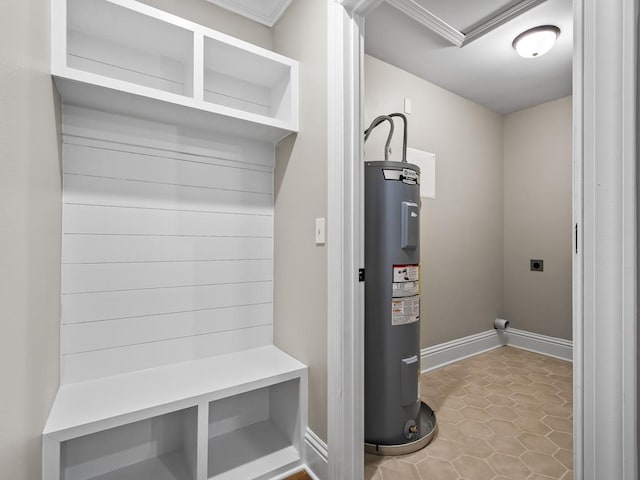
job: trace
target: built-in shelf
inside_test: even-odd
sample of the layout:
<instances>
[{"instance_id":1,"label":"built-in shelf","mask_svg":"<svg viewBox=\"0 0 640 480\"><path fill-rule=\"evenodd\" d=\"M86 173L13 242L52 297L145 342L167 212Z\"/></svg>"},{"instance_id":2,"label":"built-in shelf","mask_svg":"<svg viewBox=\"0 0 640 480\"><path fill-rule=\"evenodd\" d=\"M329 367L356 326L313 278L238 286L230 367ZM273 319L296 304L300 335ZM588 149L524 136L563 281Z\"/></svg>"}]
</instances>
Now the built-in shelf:
<instances>
[{"instance_id":1,"label":"built-in shelf","mask_svg":"<svg viewBox=\"0 0 640 480\"><path fill-rule=\"evenodd\" d=\"M88 183L84 195L103 180L115 194L108 206L88 195L79 204L105 212L126 205L127 213L118 212L111 222L119 236L130 212L168 211L144 196L152 192L163 192L163 201L201 189L208 191L197 199L250 199L255 208L273 202L273 143L298 129L298 65L295 61L132 0L51 0L52 33L51 70L63 102L65 205L68 220L74 207L72 182ZM245 277L244 284L258 285L253 301L242 294L230 304L202 302L208 293L189 294L215 288L219 283L176 286L175 279L158 289L181 290L163 304L164 326L170 325L170 338L128 341L121 344L68 351L62 357L109 350L113 363L94 356L75 372L63 361L63 377L43 433L43 480L184 480L270 478L302 465L302 441L307 422L307 367L272 345L258 347L272 340L271 276ZM122 234L143 243L130 243L118 251L133 255L152 249L154 262L191 260L195 261L254 259L256 243L242 243L246 221L232 223L233 215L246 215L229 204L221 213L207 205L196 210L172 204L171 230L135 231ZM82 308L74 310L73 301L62 301L63 320L78 315L62 326L83 326L94 320L154 320L143 327L124 321L116 327L144 333L145 329L160 329L157 310L138 310L154 302L146 297L148 286L135 289L70 293L82 296ZM111 250L111 237L105 243L75 244L64 234L65 265L92 265ZM272 262L272 215L261 215L260 244L265 252L259 259ZM199 312L199 325L207 324L209 339L182 325L172 325L176 314ZM123 300L99 300L101 294L127 295L134 311L110 316L107 309ZM223 212L234 236L223 237L211 219ZM197 271L231 283L223 264L219 271L188 269L182 271L188 278ZM205 235L188 233L196 215L209 227ZM147 238L180 238L180 243L158 249ZM175 257L174 253L200 249L215 255ZM219 252L221 238L229 245L238 237L242 245ZM259 311L221 310L259 304ZM94 260L72 261L78 253L89 252ZM127 192L134 192L135 204L128 205ZM224 257L243 250L250 255ZM105 264L123 263L111 256ZM210 183L199 181L204 171ZM98 235L110 235L101 226ZM76 337L96 339L99 334ZM117 369L104 371L103 364ZM224 330L215 325L226 322ZM129 356L120 354L125 346Z\"/></svg>"},{"instance_id":2,"label":"built-in shelf","mask_svg":"<svg viewBox=\"0 0 640 480\"><path fill-rule=\"evenodd\" d=\"M187 96L193 96L194 31L189 30L104 0L67 0L66 64L70 69L82 71L150 88Z\"/></svg>"},{"instance_id":3,"label":"built-in shelf","mask_svg":"<svg viewBox=\"0 0 640 480\"><path fill-rule=\"evenodd\" d=\"M298 465L301 459L301 454L299 449L291 445L274 426L271 422L266 421L211 439L209 446L209 480L226 480L249 479L260 477L265 472L288 470Z\"/></svg>"},{"instance_id":4,"label":"built-in shelf","mask_svg":"<svg viewBox=\"0 0 640 480\"><path fill-rule=\"evenodd\" d=\"M188 409L174 412L68 440L61 444L62 480L131 480L147 478L157 480L195 480L197 441L197 406Z\"/></svg>"},{"instance_id":5,"label":"built-in shelf","mask_svg":"<svg viewBox=\"0 0 640 480\"><path fill-rule=\"evenodd\" d=\"M132 0L52 0L52 72L64 103L85 106L205 130L232 133L236 135L274 142L298 130L298 62L275 53Z\"/></svg>"},{"instance_id":6,"label":"built-in shelf","mask_svg":"<svg viewBox=\"0 0 640 480\"><path fill-rule=\"evenodd\" d=\"M135 480L141 478L176 480L203 478L253 478L300 465L303 430L306 426L307 368L272 345L253 349L88 381L61 385L44 431L44 480ZM139 472L155 472L148 477Z\"/></svg>"},{"instance_id":7,"label":"built-in shelf","mask_svg":"<svg viewBox=\"0 0 640 480\"><path fill-rule=\"evenodd\" d=\"M229 480L260 477L262 472L293 468L300 459L300 450L299 439L295 433L299 430L298 417L289 413L299 410L299 397L298 393L300 380L296 379L226 398L210 403L209 416L208 479Z\"/></svg>"}]
</instances>

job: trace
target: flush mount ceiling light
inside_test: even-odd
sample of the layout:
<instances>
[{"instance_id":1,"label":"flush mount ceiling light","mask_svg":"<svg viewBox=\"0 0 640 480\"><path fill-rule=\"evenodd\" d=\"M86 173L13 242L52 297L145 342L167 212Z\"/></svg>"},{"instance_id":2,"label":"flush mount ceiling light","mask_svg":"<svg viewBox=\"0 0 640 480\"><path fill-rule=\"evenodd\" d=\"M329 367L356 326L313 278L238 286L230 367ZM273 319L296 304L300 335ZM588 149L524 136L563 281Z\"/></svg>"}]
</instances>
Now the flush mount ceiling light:
<instances>
[{"instance_id":1,"label":"flush mount ceiling light","mask_svg":"<svg viewBox=\"0 0 640 480\"><path fill-rule=\"evenodd\" d=\"M533 58L541 56L548 52L553 46L560 33L560 29L552 25L545 25L532 28L518 35L514 40L512 44L519 55L525 58Z\"/></svg>"}]
</instances>

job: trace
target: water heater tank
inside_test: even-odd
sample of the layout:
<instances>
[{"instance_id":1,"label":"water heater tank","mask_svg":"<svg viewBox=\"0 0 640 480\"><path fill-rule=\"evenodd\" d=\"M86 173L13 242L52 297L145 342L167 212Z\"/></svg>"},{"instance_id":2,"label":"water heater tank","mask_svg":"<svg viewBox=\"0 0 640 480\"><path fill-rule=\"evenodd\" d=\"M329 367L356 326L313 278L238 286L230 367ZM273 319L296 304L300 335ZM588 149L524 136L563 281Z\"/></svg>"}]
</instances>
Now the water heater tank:
<instances>
[{"instance_id":1,"label":"water heater tank","mask_svg":"<svg viewBox=\"0 0 640 480\"><path fill-rule=\"evenodd\" d=\"M420 214L419 167L405 162L385 161L365 162L365 429L365 439L368 451L385 454L404 453L416 450L429 443L435 427L435 417L430 408L420 401L418 383L420 367ZM407 444L416 447L406 449Z\"/></svg>"}]
</instances>

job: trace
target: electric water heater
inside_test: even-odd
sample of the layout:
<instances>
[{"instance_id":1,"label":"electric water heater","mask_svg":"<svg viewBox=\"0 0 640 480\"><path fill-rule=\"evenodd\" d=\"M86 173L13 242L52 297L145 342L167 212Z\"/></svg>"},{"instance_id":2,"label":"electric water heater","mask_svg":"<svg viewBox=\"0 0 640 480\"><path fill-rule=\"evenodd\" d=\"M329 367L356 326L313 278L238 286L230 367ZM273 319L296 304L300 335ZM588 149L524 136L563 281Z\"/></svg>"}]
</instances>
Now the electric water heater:
<instances>
[{"instance_id":1,"label":"electric water heater","mask_svg":"<svg viewBox=\"0 0 640 480\"><path fill-rule=\"evenodd\" d=\"M419 400L420 346L420 168L409 163L386 160L365 162L365 432L366 449L372 453L385 454L402 454L417 450L430 442L435 427L435 416L430 408ZM391 123L387 149L393 132L392 116L402 116L406 126L406 119L400 114L391 114L374 124L366 133L383 121L389 119Z\"/></svg>"}]
</instances>

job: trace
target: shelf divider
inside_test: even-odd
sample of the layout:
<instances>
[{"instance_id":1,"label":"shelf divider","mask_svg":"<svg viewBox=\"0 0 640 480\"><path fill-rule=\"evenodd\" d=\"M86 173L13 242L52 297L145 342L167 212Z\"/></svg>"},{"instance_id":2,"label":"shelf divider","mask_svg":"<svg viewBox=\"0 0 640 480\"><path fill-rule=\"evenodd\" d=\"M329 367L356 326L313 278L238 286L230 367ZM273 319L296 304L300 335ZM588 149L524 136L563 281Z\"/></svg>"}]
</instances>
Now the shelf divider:
<instances>
[{"instance_id":1,"label":"shelf divider","mask_svg":"<svg viewBox=\"0 0 640 480\"><path fill-rule=\"evenodd\" d=\"M195 32L194 35L193 64L194 65L193 72L193 97L196 102L204 102L204 35L199 32Z\"/></svg>"}]
</instances>

